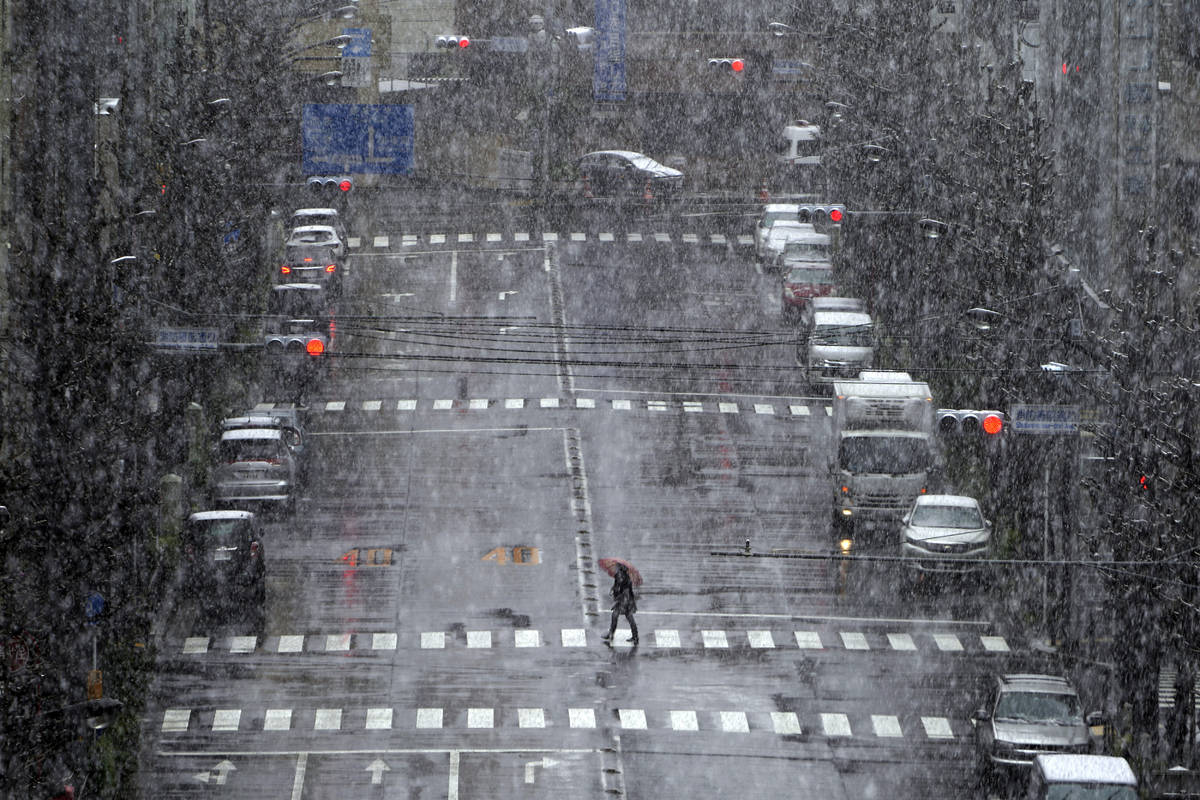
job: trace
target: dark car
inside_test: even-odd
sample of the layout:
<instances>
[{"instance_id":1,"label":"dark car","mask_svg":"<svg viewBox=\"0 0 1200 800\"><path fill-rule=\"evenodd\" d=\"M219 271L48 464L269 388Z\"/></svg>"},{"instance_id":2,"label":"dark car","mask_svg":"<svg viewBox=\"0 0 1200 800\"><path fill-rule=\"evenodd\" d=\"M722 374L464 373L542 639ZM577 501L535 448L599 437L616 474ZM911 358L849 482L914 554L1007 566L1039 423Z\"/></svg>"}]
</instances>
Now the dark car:
<instances>
[{"instance_id":1,"label":"dark car","mask_svg":"<svg viewBox=\"0 0 1200 800\"><path fill-rule=\"evenodd\" d=\"M977 763L981 780L1028 781L1028 769L1037 755L1051 753L1084 754L1096 751L1089 726L1104 724L1101 712L1092 712L1085 718L1077 692L1066 678L1054 675L1034 674L1005 674L997 676L991 681L983 702L971 715Z\"/></svg>"},{"instance_id":2,"label":"dark car","mask_svg":"<svg viewBox=\"0 0 1200 800\"><path fill-rule=\"evenodd\" d=\"M581 157L577 163L579 176L579 190L583 197L589 199L604 199L648 205L674 201L682 191L683 172L666 166L643 154L631 151L609 150L589 153Z\"/></svg>"},{"instance_id":3,"label":"dark car","mask_svg":"<svg viewBox=\"0 0 1200 800\"><path fill-rule=\"evenodd\" d=\"M190 596L201 600L234 604L245 603L261 604L265 598L265 557L261 527L254 513L242 510L210 510L191 514L185 525L182 544L184 589Z\"/></svg>"}]
</instances>

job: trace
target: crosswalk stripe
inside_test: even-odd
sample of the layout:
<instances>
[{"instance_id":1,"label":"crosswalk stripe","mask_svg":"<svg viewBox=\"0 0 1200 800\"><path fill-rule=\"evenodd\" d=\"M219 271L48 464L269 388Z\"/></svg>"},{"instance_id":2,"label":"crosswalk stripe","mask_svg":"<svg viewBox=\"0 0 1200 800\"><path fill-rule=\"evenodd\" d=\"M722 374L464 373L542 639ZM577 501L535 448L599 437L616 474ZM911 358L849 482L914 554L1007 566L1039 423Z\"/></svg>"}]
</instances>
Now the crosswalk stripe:
<instances>
[{"instance_id":1,"label":"crosswalk stripe","mask_svg":"<svg viewBox=\"0 0 1200 800\"><path fill-rule=\"evenodd\" d=\"M524 398L509 398L505 400L505 409L520 409L524 407Z\"/></svg>"},{"instance_id":2,"label":"crosswalk stripe","mask_svg":"<svg viewBox=\"0 0 1200 800\"><path fill-rule=\"evenodd\" d=\"M345 401L330 401L325 404L325 410L328 412L339 412L344 410L346 405Z\"/></svg>"},{"instance_id":3,"label":"crosswalk stripe","mask_svg":"<svg viewBox=\"0 0 1200 800\"><path fill-rule=\"evenodd\" d=\"M943 651L951 651L958 652L964 649L962 643L955 634L934 634L933 638L939 649Z\"/></svg>"},{"instance_id":4,"label":"crosswalk stripe","mask_svg":"<svg viewBox=\"0 0 1200 800\"><path fill-rule=\"evenodd\" d=\"M418 708L416 711L415 727L419 729L439 729L443 727L443 708Z\"/></svg>"},{"instance_id":5,"label":"crosswalk stripe","mask_svg":"<svg viewBox=\"0 0 1200 800\"><path fill-rule=\"evenodd\" d=\"M397 649L398 637L397 633L374 633L372 639L372 649L377 650L393 650Z\"/></svg>"},{"instance_id":6,"label":"crosswalk stripe","mask_svg":"<svg viewBox=\"0 0 1200 800\"><path fill-rule=\"evenodd\" d=\"M694 731L699 731L697 713L693 710L670 710L671 726L673 730Z\"/></svg>"},{"instance_id":7,"label":"crosswalk stripe","mask_svg":"<svg viewBox=\"0 0 1200 800\"><path fill-rule=\"evenodd\" d=\"M874 731L877 737L901 737L902 733L898 717L891 715L872 715L871 718Z\"/></svg>"},{"instance_id":8,"label":"crosswalk stripe","mask_svg":"<svg viewBox=\"0 0 1200 800\"><path fill-rule=\"evenodd\" d=\"M441 649L445 648L446 638L445 632L422 632L420 639L420 647L423 649Z\"/></svg>"},{"instance_id":9,"label":"crosswalk stripe","mask_svg":"<svg viewBox=\"0 0 1200 800\"><path fill-rule=\"evenodd\" d=\"M494 708L469 708L467 718L467 728L494 728Z\"/></svg>"},{"instance_id":10,"label":"crosswalk stripe","mask_svg":"<svg viewBox=\"0 0 1200 800\"><path fill-rule=\"evenodd\" d=\"M277 652L282 653L297 653L302 652L305 638L303 635L280 635L277 647Z\"/></svg>"},{"instance_id":11,"label":"crosswalk stripe","mask_svg":"<svg viewBox=\"0 0 1200 800\"><path fill-rule=\"evenodd\" d=\"M187 654L200 654L207 653L210 641L209 637L189 637L185 639L182 653Z\"/></svg>"},{"instance_id":12,"label":"crosswalk stripe","mask_svg":"<svg viewBox=\"0 0 1200 800\"><path fill-rule=\"evenodd\" d=\"M820 718L823 730L827 736L834 737L848 737L852 735L849 719L846 714L838 713L821 713Z\"/></svg>"},{"instance_id":13,"label":"crosswalk stripe","mask_svg":"<svg viewBox=\"0 0 1200 800\"><path fill-rule=\"evenodd\" d=\"M459 233L456 240L460 243L474 243L474 235L471 233Z\"/></svg>"},{"instance_id":14,"label":"crosswalk stripe","mask_svg":"<svg viewBox=\"0 0 1200 800\"><path fill-rule=\"evenodd\" d=\"M470 400L469 406L470 410L484 410L488 408L489 401L485 398L475 398Z\"/></svg>"},{"instance_id":15,"label":"crosswalk stripe","mask_svg":"<svg viewBox=\"0 0 1200 800\"><path fill-rule=\"evenodd\" d=\"M351 634L347 633L341 634L331 634L326 636L325 641L325 652L341 652L348 651L350 647Z\"/></svg>"},{"instance_id":16,"label":"crosswalk stripe","mask_svg":"<svg viewBox=\"0 0 1200 800\"><path fill-rule=\"evenodd\" d=\"M429 244L444 244L446 240L445 234L431 234L429 238Z\"/></svg>"},{"instance_id":17,"label":"crosswalk stripe","mask_svg":"<svg viewBox=\"0 0 1200 800\"><path fill-rule=\"evenodd\" d=\"M365 724L365 729L370 730L387 730L392 728L392 723L394 711L391 707L386 708L368 708Z\"/></svg>"},{"instance_id":18,"label":"crosswalk stripe","mask_svg":"<svg viewBox=\"0 0 1200 800\"><path fill-rule=\"evenodd\" d=\"M268 731L286 731L291 729L292 709L268 709L265 714L263 730Z\"/></svg>"},{"instance_id":19,"label":"crosswalk stripe","mask_svg":"<svg viewBox=\"0 0 1200 800\"><path fill-rule=\"evenodd\" d=\"M631 410L632 408L631 400L621 399L614 399L612 402L612 408L615 410Z\"/></svg>"},{"instance_id":20,"label":"crosswalk stripe","mask_svg":"<svg viewBox=\"0 0 1200 800\"><path fill-rule=\"evenodd\" d=\"M748 720L745 712L737 711L722 711L719 713L721 730L725 732L731 732L748 733L749 729Z\"/></svg>"},{"instance_id":21,"label":"crosswalk stripe","mask_svg":"<svg viewBox=\"0 0 1200 800\"><path fill-rule=\"evenodd\" d=\"M257 636L236 636L231 638L230 649L230 653L252 653L257 646Z\"/></svg>"},{"instance_id":22,"label":"crosswalk stripe","mask_svg":"<svg viewBox=\"0 0 1200 800\"><path fill-rule=\"evenodd\" d=\"M185 732L188 728L191 712L189 709L167 709L164 713L161 728L162 732Z\"/></svg>"},{"instance_id":23,"label":"crosswalk stripe","mask_svg":"<svg viewBox=\"0 0 1200 800\"><path fill-rule=\"evenodd\" d=\"M864 633L856 632L840 632L840 636L846 649L855 650L866 650L870 649Z\"/></svg>"},{"instance_id":24,"label":"crosswalk stripe","mask_svg":"<svg viewBox=\"0 0 1200 800\"><path fill-rule=\"evenodd\" d=\"M917 649L912 637L910 634L902 633L888 633L887 637L891 646L894 650L913 651Z\"/></svg>"},{"instance_id":25,"label":"crosswalk stripe","mask_svg":"<svg viewBox=\"0 0 1200 800\"><path fill-rule=\"evenodd\" d=\"M681 641L679 631L671 629L654 630L655 641L656 647L663 648L681 648Z\"/></svg>"},{"instance_id":26,"label":"crosswalk stripe","mask_svg":"<svg viewBox=\"0 0 1200 800\"><path fill-rule=\"evenodd\" d=\"M385 235L376 235L373 240L373 245L375 248L382 249L389 247L389 238Z\"/></svg>"},{"instance_id":27,"label":"crosswalk stripe","mask_svg":"<svg viewBox=\"0 0 1200 800\"><path fill-rule=\"evenodd\" d=\"M595 400L592 398L576 398L576 408L585 408L590 409L595 408Z\"/></svg>"},{"instance_id":28,"label":"crosswalk stripe","mask_svg":"<svg viewBox=\"0 0 1200 800\"><path fill-rule=\"evenodd\" d=\"M546 726L544 709L540 708L518 708L518 726L521 728L545 728Z\"/></svg>"},{"instance_id":29,"label":"crosswalk stripe","mask_svg":"<svg viewBox=\"0 0 1200 800\"><path fill-rule=\"evenodd\" d=\"M627 242L640 242L644 240L641 233L632 232L634 233L627 233L626 238Z\"/></svg>"},{"instance_id":30,"label":"crosswalk stripe","mask_svg":"<svg viewBox=\"0 0 1200 800\"><path fill-rule=\"evenodd\" d=\"M515 232L514 235L514 241L519 242L528 242L530 239L530 234L527 232Z\"/></svg>"},{"instance_id":31,"label":"crosswalk stripe","mask_svg":"<svg viewBox=\"0 0 1200 800\"><path fill-rule=\"evenodd\" d=\"M705 630L701 632L703 644L705 648L728 648L729 645L725 630Z\"/></svg>"},{"instance_id":32,"label":"crosswalk stripe","mask_svg":"<svg viewBox=\"0 0 1200 800\"><path fill-rule=\"evenodd\" d=\"M752 648L775 648L773 637L770 631L758 630L752 630L747 632L748 641Z\"/></svg>"},{"instance_id":33,"label":"crosswalk stripe","mask_svg":"<svg viewBox=\"0 0 1200 800\"><path fill-rule=\"evenodd\" d=\"M795 631L794 634L798 647L805 649L824 649L818 631Z\"/></svg>"},{"instance_id":34,"label":"crosswalk stripe","mask_svg":"<svg viewBox=\"0 0 1200 800\"><path fill-rule=\"evenodd\" d=\"M411 411L416 409L416 400L406 399L397 401L397 411Z\"/></svg>"},{"instance_id":35,"label":"crosswalk stripe","mask_svg":"<svg viewBox=\"0 0 1200 800\"><path fill-rule=\"evenodd\" d=\"M928 737L931 738L944 739L953 738L949 720L943 717L928 717L922 716L921 721Z\"/></svg>"},{"instance_id":36,"label":"crosswalk stripe","mask_svg":"<svg viewBox=\"0 0 1200 800\"><path fill-rule=\"evenodd\" d=\"M727 402L718 402L719 413L726 413L735 414L739 413L739 409L737 403Z\"/></svg>"},{"instance_id":37,"label":"crosswalk stripe","mask_svg":"<svg viewBox=\"0 0 1200 800\"><path fill-rule=\"evenodd\" d=\"M240 726L241 709L218 709L215 713L211 731L237 731Z\"/></svg>"},{"instance_id":38,"label":"crosswalk stripe","mask_svg":"<svg viewBox=\"0 0 1200 800\"><path fill-rule=\"evenodd\" d=\"M1009 652L1009 647L1006 640L1001 636L980 636L982 646L987 650L993 652Z\"/></svg>"},{"instance_id":39,"label":"crosswalk stripe","mask_svg":"<svg viewBox=\"0 0 1200 800\"><path fill-rule=\"evenodd\" d=\"M502 240L502 233L486 233L486 242L497 242Z\"/></svg>"},{"instance_id":40,"label":"crosswalk stripe","mask_svg":"<svg viewBox=\"0 0 1200 800\"><path fill-rule=\"evenodd\" d=\"M467 631L467 648L492 648L492 631Z\"/></svg>"},{"instance_id":41,"label":"crosswalk stripe","mask_svg":"<svg viewBox=\"0 0 1200 800\"><path fill-rule=\"evenodd\" d=\"M433 404L433 410L450 410L453 406L453 399L436 399Z\"/></svg>"},{"instance_id":42,"label":"crosswalk stripe","mask_svg":"<svg viewBox=\"0 0 1200 800\"><path fill-rule=\"evenodd\" d=\"M382 407L382 400L368 400L362 402L362 410L369 412L380 411Z\"/></svg>"},{"instance_id":43,"label":"crosswalk stripe","mask_svg":"<svg viewBox=\"0 0 1200 800\"><path fill-rule=\"evenodd\" d=\"M571 728L596 728L595 711L591 708L568 708L569 718L569 724Z\"/></svg>"},{"instance_id":44,"label":"crosswalk stripe","mask_svg":"<svg viewBox=\"0 0 1200 800\"><path fill-rule=\"evenodd\" d=\"M771 712L771 715L775 733L783 735L798 735L802 733L797 714L794 712Z\"/></svg>"},{"instance_id":45,"label":"crosswalk stripe","mask_svg":"<svg viewBox=\"0 0 1200 800\"><path fill-rule=\"evenodd\" d=\"M754 410L756 414L773 415L775 412L774 406L769 404L754 404Z\"/></svg>"}]
</instances>

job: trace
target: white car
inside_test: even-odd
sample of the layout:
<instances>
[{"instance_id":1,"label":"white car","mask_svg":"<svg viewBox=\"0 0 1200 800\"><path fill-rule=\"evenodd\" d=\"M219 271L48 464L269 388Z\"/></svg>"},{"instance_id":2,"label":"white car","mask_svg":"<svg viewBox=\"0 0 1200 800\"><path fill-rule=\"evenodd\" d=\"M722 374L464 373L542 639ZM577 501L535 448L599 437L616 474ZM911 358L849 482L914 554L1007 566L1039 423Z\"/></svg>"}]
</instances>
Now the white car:
<instances>
[{"instance_id":1,"label":"white car","mask_svg":"<svg viewBox=\"0 0 1200 800\"><path fill-rule=\"evenodd\" d=\"M802 260L823 263L831 263L831 244L829 235L817 233L812 224L781 220L772 225L765 237L758 253L759 260L766 268L779 269L783 267L786 248L789 243L808 245L805 251L813 251ZM823 252L826 256L822 258L815 253L816 249Z\"/></svg>"},{"instance_id":2,"label":"white car","mask_svg":"<svg viewBox=\"0 0 1200 800\"><path fill-rule=\"evenodd\" d=\"M760 253L764 241L771 228L779 221L797 222L800 208L798 204L790 203L774 203L764 205L762 213L755 227L754 238L756 253Z\"/></svg>"},{"instance_id":3,"label":"white car","mask_svg":"<svg viewBox=\"0 0 1200 800\"><path fill-rule=\"evenodd\" d=\"M297 209L292 213L291 224L293 229L314 225L321 225L333 227L338 236L344 243L347 239L348 235L338 210L334 208L326 208L315 207Z\"/></svg>"},{"instance_id":4,"label":"white car","mask_svg":"<svg viewBox=\"0 0 1200 800\"><path fill-rule=\"evenodd\" d=\"M297 248L327 247L336 259L342 258L346 251L346 244L333 225L303 225L293 229L285 245L288 249Z\"/></svg>"},{"instance_id":5,"label":"white car","mask_svg":"<svg viewBox=\"0 0 1200 800\"><path fill-rule=\"evenodd\" d=\"M969 572L978 569L980 560L988 558L991 552L991 522L985 518L977 501L971 497L955 495L931 494L918 496L913 506L902 518L901 537L901 555L911 568L923 572L952 574Z\"/></svg>"}]
</instances>

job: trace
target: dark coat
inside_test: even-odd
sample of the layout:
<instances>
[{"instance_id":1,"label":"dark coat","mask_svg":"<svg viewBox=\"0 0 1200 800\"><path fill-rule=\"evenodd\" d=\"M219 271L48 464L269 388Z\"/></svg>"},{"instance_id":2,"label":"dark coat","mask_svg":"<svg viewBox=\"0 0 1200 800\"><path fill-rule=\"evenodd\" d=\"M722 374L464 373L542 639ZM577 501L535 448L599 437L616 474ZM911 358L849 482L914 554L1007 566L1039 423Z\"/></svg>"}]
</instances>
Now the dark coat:
<instances>
[{"instance_id":1,"label":"dark coat","mask_svg":"<svg viewBox=\"0 0 1200 800\"><path fill-rule=\"evenodd\" d=\"M636 610L636 602L632 582L627 571L622 569L617 571L611 591L611 595L614 599L614 609L620 614L633 614Z\"/></svg>"}]
</instances>

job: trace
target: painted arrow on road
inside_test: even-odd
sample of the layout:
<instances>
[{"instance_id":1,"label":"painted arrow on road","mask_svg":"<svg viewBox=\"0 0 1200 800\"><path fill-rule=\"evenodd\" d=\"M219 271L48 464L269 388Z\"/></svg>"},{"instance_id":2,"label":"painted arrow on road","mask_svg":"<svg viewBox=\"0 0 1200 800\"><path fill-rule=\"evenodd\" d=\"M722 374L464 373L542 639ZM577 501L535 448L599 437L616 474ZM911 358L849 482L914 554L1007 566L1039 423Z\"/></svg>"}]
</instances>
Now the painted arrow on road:
<instances>
[{"instance_id":1,"label":"painted arrow on road","mask_svg":"<svg viewBox=\"0 0 1200 800\"><path fill-rule=\"evenodd\" d=\"M381 759L377 758L366 767L366 771L372 772L371 784L378 785L382 783L382 779L384 771L390 771L390 767Z\"/></svg>"}]
</instances>

